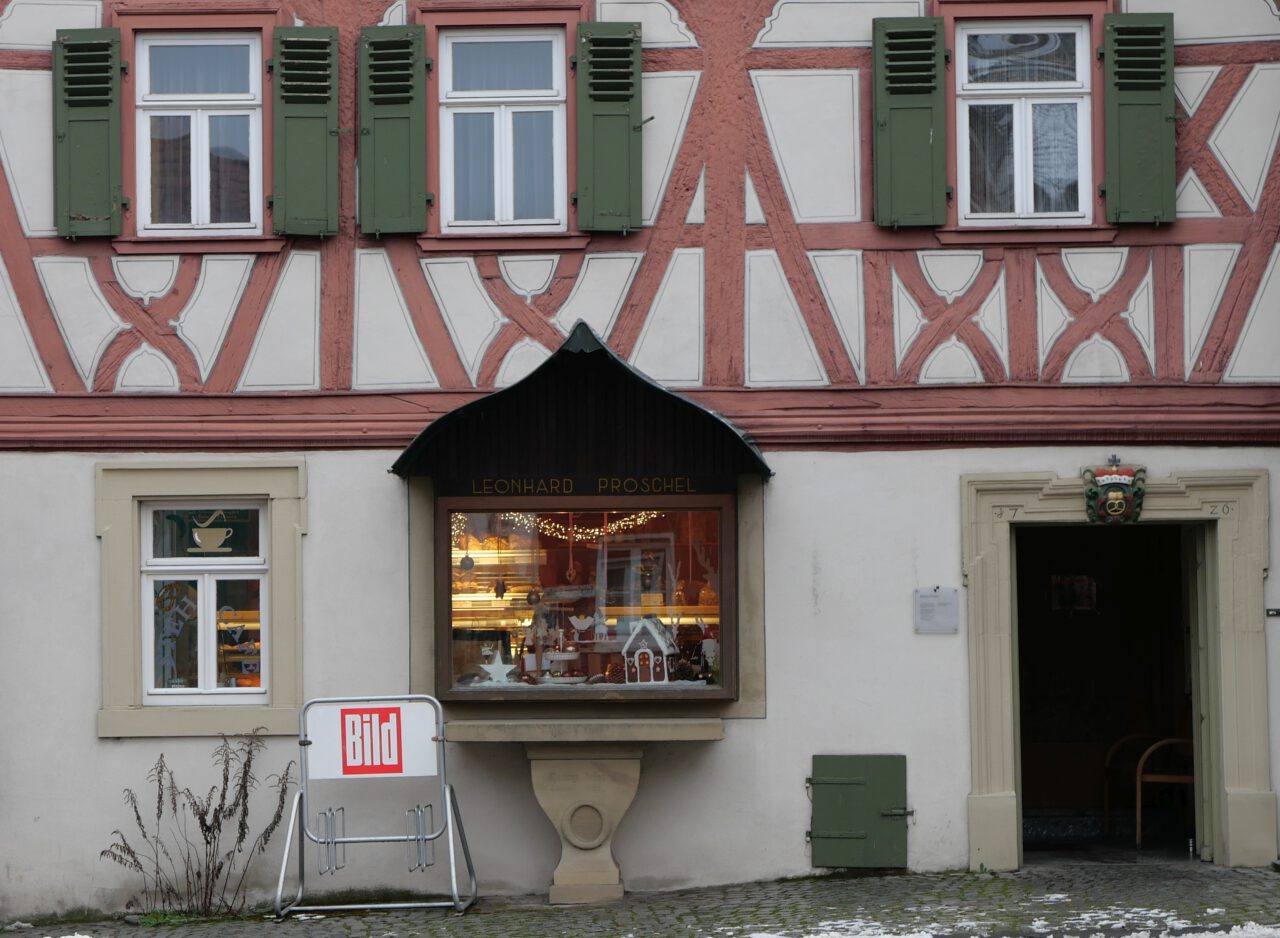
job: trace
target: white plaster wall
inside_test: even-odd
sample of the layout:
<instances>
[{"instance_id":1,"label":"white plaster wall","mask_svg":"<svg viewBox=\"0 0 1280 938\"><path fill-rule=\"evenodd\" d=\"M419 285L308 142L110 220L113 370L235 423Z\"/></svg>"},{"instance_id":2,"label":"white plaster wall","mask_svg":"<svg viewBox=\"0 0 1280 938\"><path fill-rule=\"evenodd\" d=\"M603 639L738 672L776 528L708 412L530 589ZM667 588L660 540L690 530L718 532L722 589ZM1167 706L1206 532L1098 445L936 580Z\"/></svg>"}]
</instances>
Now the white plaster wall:
<instances>
[{"instance_id":1,"label":"white plaster wall","mask_svg":"<svg viewBox=\"0 0 1280 938\"><path fill-rule=\"evenodd\" d=\"M136 890L134 875L97 857L118 826L132 835L132 820L120 794L127 785L144 793L146 773L162 751L180 782L199 789L215 782L209 767L214 740L196 738L116 740L97 739L95 725L101 698L99 541L94 532L94 466L99 460L129 461L123 456L2 454L0 458L0 493L25 492L24 498L0 497L0 523L9 533L0 544L0 560L8 574L0 582L0 635L9 665L0 696L5 711L24 718L4 721L0 733L0 825L6 847L0 853L0 905L6 920L81 906L118 910ZM404 485L387 471L395 453L307 454L310 527L304 542L303 590L305 695L406 691L408 684ZM292 737L273 739L260 765L263 776L281 770L298 750ZM254 861L262 888L274 883L284 837L278 836L268 854ZM406 887L401 854L387 857L386 881ZM269 815L265 789L258 819ZM403 814L392 818L397 831Z\"/></svg>"},{"instance_id":2,"label":"white plaster wall","mask_svg":"<svg viewBox=\"0 0 1280 938\"><path fill-rule=\"evenodd\" d=\"M54 198L52 96L52 75L47 71L0 70L0 95L6 104L0 111L0 156L24 233L30 237L56 235Z\"/></svg>"},{"instance_id":3,"label":"white plaster wall","mask_svg":"<svg viewBox=\"0 0 1280 938\"><path fill-rule=\"evenodd\" d=\"M1274 39L1280 36L1280 13L1271 0L1220 0L1214 3L1207 3L1202 0L1123 0L1120 11L1132 13L1173 13L1175 38L1178 43L1240 42Z\"/></svg>"},{"instance_id":4,"label":"white plaster wall","mask_svg":"<svg viewBox=\"0 0 1280 938\"><path fill-rule=\"evenodd\" d=\"M960 868L967 863L966 797L970 786L966 623L956 635L915 635L912 625L912 591L920 586L961 586L960 476L965 473L1050 470L1069 477L1111 452L1096 447L867 453L767 453L776 475L765 488L767 719L728 721L723 742L652 745L646 752L639 795L613 841L629 889L644 889L750 880L810 872L804 834L810 819L804 783L814 753L904 753L908 760L910 865L917 869ZM136 889L131 874L98 858L113 829L130 823L120 789L140 785L159 752L191 785L211 783L208 739L98 740L94 729L100 698L100 594L98 541L94 533L94 464L103 458L92 454L0 453L0 492L23 492L0 503L0 640L20 661L0 684L0 707L22 718L0 721L0 832L0 906L7 920L77 906L118 909ZM306 453L309 522L303 550L305 695L406 692L410 635L404 484L386 472L396 452ZM517 745L449 745L450 777L458 790L483 892L543 893L558 859L558 840L533 799L525 754ZM1280 449L1125 447L1123 460L1148 466L1149 477L1210 468L1268 468L1273 503L1280 504ZM445 889L443 865L416 881L404 872L399 849L353 851L344 872L311 885L341 888L371 884ZM373 807L384 804L381 827L391 833L417 794L394 782L372 784L363 796L316 800L347 805L348 828L378 823ZM1268 624L1272 774L1280 780L1280 628ZM260 900L273 886L283 840L278 838L258 866ZM274 772L297 752L292 740L274 739L261 765ZM1265 605L1280 608L1280 582L1266 581ZM1280 525L1272 525L1270 550L1280 557Z\"/></svg>"}]
</instances>

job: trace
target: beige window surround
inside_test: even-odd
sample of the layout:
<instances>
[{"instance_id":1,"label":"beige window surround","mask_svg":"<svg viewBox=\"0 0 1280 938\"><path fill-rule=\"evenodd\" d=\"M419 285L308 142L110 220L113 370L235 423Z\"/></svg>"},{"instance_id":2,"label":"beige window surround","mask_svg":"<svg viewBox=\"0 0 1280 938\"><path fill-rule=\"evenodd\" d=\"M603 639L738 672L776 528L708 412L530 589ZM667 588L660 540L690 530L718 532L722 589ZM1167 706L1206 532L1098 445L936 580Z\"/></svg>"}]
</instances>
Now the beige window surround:
<instances>
[{"instance_id":1,"label":"beige window surround","mask_svg":"<svg viewBox=\"0 0 1280 938\"><path fill-rule=\"evenodd\" d=\"M296 735L302 698L301 540L307 525L305 464L300 460L211 461L105 462L96 466L96 533L101 540L102 636L102 706L98 713L97 730L99 737L197 736L247 733L261 727L270 735ZM265 500L268 517L269 620L268 693L264 705L143 706L140 554L141 550L140 504L157 499L199 501L231 498Z\"/></svg>"},{"instance_id":2,"label":"beige window surround","mask_svg":"<svg viewBox=\"0 0 1280 938\"><path fill-rule=\"evenodd\" d=\"M1268 565L1269 496L1266 470L1192 471L1149 480L1139 524L1170 523L1196 526L1204 531L1205 553L1203 584L1206 615L1208 717L1206 753L1216 817L1212 819L1214 861L1227 866L1263 866L1277 857L1276 797L1271 786L1264 617L1264 582ZM1022 863L1016 680L1016 631L1013 584L1013 528L1020 525L1086 523L1082 478L1057 478L1052 472L963 476L962 481L963 572L966 584L972 778L968 806L969 862L971 869L1013 870Z\"/></svg>"}]
</instances>

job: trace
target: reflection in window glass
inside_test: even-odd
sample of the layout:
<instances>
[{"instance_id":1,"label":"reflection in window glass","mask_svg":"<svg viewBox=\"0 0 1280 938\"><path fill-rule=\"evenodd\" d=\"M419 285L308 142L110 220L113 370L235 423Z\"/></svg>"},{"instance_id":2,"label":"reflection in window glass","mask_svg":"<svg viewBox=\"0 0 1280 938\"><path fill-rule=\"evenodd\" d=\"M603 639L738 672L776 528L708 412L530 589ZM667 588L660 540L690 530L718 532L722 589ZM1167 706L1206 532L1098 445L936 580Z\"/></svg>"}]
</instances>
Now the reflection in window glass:
<instances>
[{"instance_id":1,"label":"reflection in window glass","mask_svg":"<svg viewBox=\"0 0 1280 938\"><path fill-rule=\"evenodd\" d=\"M215 45L183 44L171 45L149 45L150 88L151 94L174 94L193 95L216 94L246 94L250 92L249 77L250 50L248 45L219 44Z\"/></svg>"},{"instance_id":2,"label":"reflection in window glass","mask_svg":"<svg viewBox=\"0 0 1280 938\"><path fill-rule=\"evenodd\" d=\"M551 111L520 111L513 115L514 214L516 219L550 218L554 216L554 182L553 115Z\"/></svg>"},{"instance_id":3,"label":"reflection in window glass","mask_svg":"<svg viewBox=\"0 0 1280 938\"><path fill-rule=\"evenodd\" d=\"M471 221L494 220L494 142L493 113L466 113L454 114L455 213L458 218Z\"/></svg>"},{"instance_id":4,"label":"reflection in window glass","mask_svg":"<svg viewBox=\"0 0 1280 938\"><path fill-rule=\"evenodd\" d=\"M217 558L256 557L260 556L259 539L259 510L255 508L223 508L212 506L201 508L156 509L152 513L152 556L158 558Z\"/></svg>"},{"instance_id":5,"label":"reflection in window glass","mask_svg":"<svg viewBox=\"0 0 1280 938\"><path fill-rule=\"evenodd\" d=\"M255 579L219 579L216 583L216 621L218 649L216 682L218 687L259 687L261 683L262 642L261 627L261 580Z\"/></svg>"},{"instance_id":6,"label":"reflection in window glass","mask_svg":"<svg viewBox=\"0 0 1280 938\"><path fill-rule=\"evenodd\" d=\"M969 81L978 83L1074 82L1076 76L1076 36L1074 32L1050 33L985 33L969 34L967 44Z\"/></svg>"},{"instance_id":7,"label":"reflection in window glass","mask_svg":"<svg viewBox=\"0 0 1280 938\"><path fill-rule=\"evenodd\" d=\"M1078 207L1078 177L1077 108L1074 103L1033 104L1033 166L1034 210L1038 213L1075 211Z\"/></svg>"},{"instance_id":8,"label":"reflection in window glass","mask_svg":"<svg viewBox=\"0 0 1280 938\"><path fill-rule=\"evenodd\" d=\"M199 601L198 580L157 579L153 581L154 685L157 689L199 688L199 632L198 621Z\"/></svg>"},{"instance_id":9,"label":"reflection in window glass","mask_svg":"<svg viewBox=\"0 0 1280 938\"><path fill-rule=\"evenodd\" d=\"M1014 164L1013 107L1007 104L975 105L968 107L969 125L970 210L975 213L1012 212L1014 208Z\"/></svg>"},{"instance_id":10,"label":"reflection in window glass","mask_svg":"<svg viewBox=\"0 0 1280 938\"><path fill-rule=\"evenodd\" d=\"M210 219L211 223L250 222L250 121L248 115L210 116L209 127L209 179Z\"/></svg>"},{"instance_id":11,"label":"reflection in window glass","mask_svg":"<svg viewBox=\"0 0 1280 938\"><path fill-rule=\"evenodd\" d=\"M453 90L458 91L506 91L550 89L553 84L552 73L553 43L547 40L495 41L468 41L457 41L452 46L453 62Z\"/></svg>"},{"instance_id":12,"label":"reflection in window glass","mask_svg":"<svg viewBox=\"0 0 1280 938\"><path fill-rule=\"evenodd\" d=\"M613 511L450 511L450 607L454 686L490 690L526 690L536 694L539 688L592 688L640 691L662 688L694 689L720 686L721 588L721 513L719 509L645 510L632 508Z\"/></svg>"},{"instance_id":13,"label":"reflection in window glass","mask_svg":"<svg viewBox=\"0 0 1280 938\"><path fill-rule=\"evenodd\" d=\"M151 200L153 221L162 224L185 224L191 221L191 118L184 115L151 116Z\"/></svg>"}]
</instances>

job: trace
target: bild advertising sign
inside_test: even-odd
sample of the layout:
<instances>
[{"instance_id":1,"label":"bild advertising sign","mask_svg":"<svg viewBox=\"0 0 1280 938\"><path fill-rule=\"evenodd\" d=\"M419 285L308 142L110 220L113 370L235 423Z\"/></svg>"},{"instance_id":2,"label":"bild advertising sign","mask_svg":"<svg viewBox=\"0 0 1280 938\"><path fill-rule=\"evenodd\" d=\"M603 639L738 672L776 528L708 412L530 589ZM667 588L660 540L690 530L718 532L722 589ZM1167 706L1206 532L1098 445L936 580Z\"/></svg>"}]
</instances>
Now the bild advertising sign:
<instances>
[{"instance_id":1,"label":"bild advertising sign","mask_svg":"<svg viewBox=\"0 0 1280 938\"><path fill-rule=\"evenodd\" d=\"M432 739L436 729L434 709L428 703L403 702L392 704L315 704L307 711L306 732L311 744L307 756L309 777L319 779L421 777L438 775L436 742Z\"/></svg>"}]
</instances>

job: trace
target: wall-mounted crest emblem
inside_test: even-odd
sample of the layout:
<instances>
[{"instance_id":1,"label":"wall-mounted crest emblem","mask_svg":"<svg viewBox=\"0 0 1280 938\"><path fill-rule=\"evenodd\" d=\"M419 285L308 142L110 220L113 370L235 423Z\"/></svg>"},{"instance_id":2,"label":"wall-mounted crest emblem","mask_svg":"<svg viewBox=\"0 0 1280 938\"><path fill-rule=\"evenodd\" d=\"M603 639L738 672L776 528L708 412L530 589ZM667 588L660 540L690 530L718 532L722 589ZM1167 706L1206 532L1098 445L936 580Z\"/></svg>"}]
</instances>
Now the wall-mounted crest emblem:
<instances>
[{"instance_id":1,"label":"wall-mounted crest emblem","mask_svg":"<svg viewBox=\"0 0 1280 938\"><path fill-rule=\"evenodd\" d=\"M1140 516L1145 493L1146 467L1120 466L1118 457L1112 456L1107 466L1084 468L1083 475L1087 518L1091 523L1118 524L1136 522Z\"/></svg>"}]
</instances>

